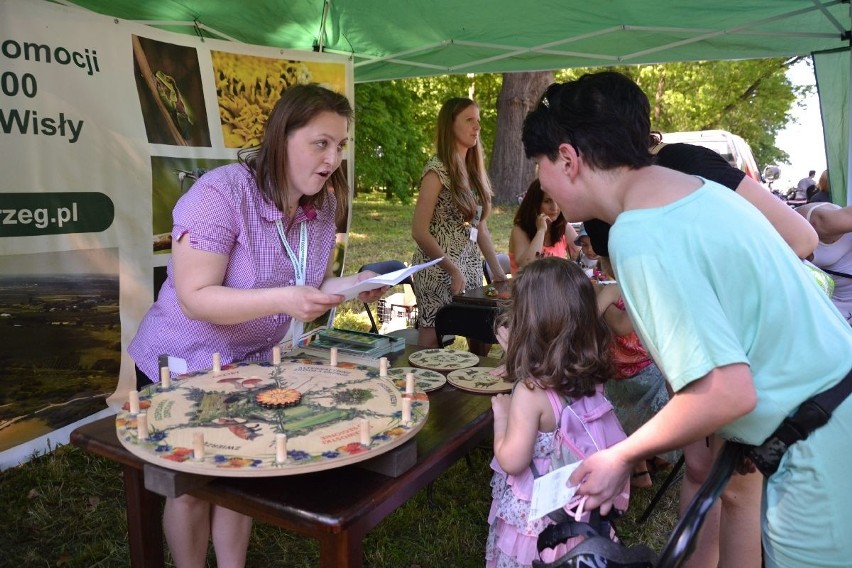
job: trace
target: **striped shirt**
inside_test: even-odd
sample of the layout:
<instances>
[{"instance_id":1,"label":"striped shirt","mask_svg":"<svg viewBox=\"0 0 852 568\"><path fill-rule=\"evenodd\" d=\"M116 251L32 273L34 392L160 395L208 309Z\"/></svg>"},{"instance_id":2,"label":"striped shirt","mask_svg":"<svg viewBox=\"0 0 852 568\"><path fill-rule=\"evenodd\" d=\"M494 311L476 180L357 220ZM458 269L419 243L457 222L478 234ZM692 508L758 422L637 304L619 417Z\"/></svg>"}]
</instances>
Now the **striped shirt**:
<instances>
[{"instance_id":1,"label":"striped shirt","mask_svg":"<svg viewBox=\"0 0 852 568\"><path fill-rule=\"evenodd\" d=\"M335 219L336 201L332 192L328 192L321 209L299 208L290 226L281 211L263 198L250 171L243 164L230 164L213 170L202 176L178 202L173 211L172 239L188 238L193 249L229 256L222 286L249 289L291 286L295 284L294 267L280 239L275 222L282 219L290 248L299 255L299 223L307 222L308 246L306 285L318 287L323 281L335 241ZM188 319L180 309L174 284L174 267L170 259L167 270L168 275L157 300L146 314L127 350L138 367L152 380L159 381L158 355L165 354L186 359L189 372L212 368L212 353L219 353L222 362L271 360L271 348L282 340L289 327L291 317L283 313L259 318L238 324L222 325Z\"/></svg>"}]
</instances>

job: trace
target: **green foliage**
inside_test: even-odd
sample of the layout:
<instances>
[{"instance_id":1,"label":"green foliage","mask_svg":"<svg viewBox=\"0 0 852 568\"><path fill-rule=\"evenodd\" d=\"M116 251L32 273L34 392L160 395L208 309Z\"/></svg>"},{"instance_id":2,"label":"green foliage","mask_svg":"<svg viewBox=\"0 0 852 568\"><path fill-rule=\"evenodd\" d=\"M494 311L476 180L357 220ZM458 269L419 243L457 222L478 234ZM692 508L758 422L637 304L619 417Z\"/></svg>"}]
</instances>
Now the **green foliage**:
<instances>
[{"instance_id":1,"label":"green foliage","mask_svg":"<svg viewBox=\"0 0 852 568\"><path fill-rule=\"evenodd\" d=\"M789 156L775 146L775 137L792 119L791 109L812 88L793 86L785 75L787 69L802 58L731 61L682 62L657 65L611 67L606 69L622 72L634 79L648 96L651 106L652 128L664 132L722 129L740 135L749 143L759 165L788 162ZM578 77L584 73L603 69L568 69L557 73L557 81L565 81Z\"/></svg>"},{"instance_id":2,"label":"green foliage","mask_svg":"<svg viewBox=\"0 0 852 568\"><path fill-rule=\"evenodd\" d=\"M487 162L489 158L497 123L496 104L503 78L498 74L456 75L362 84L356 85L355 93L357 142L355 146L356 188L359 193L381 192L385 199L408 203L418 187L423 165L434 151L435 131L438 112L444 101L453 97L472 97L480 104L482 124L481 136Z\"/></svg>"},{"instance_id":3,"label":"green foliage","mask_svg":"<svg viewBox=\"0 0 852 568\"><path fill-rule=\"evenodd\" d=\"M750 144L759 165L788 162L789 156L775 146L775 137L792 119L791 109L813 87L796 87L786 79L785 70L802 58L731 61L686 62L653 65L610 67L634 78L650 98L653 128L664 132L721 129L740 135ZM463 74L360 84L356 86L357 137L356 150L356 186L359 192L379 192L387 199L408 202L416 191L423 163L434 150L435 125L440 105L450 97L472 97L480 104L482 123L481 137L487 163L491 158L497 122L497 101L502 85L502 74ZM556 81L574 79L586 72L599 71L605 68L572 68L555 72Z\"/></svg>"},{"instance_id":4,"label":"green foliage","mask_svg":"<svg viewBox=\"0 0 852 568\"><path fill-rule=\"evenodd\" d=\"M4 519L4 530L0 532L0 550L4 550L0 564L11 566L118 566L128 564L126 540L127 527L120 470L118 465L69 446L60 446L51 453L36 458L24 465L4 471L0 476L2 495L0 499L0 519ZM111 563L103 563L106 559L113 559Z\"/></svg>"},{"instance_id":5,"label":"green foliage","mask_svg":"<svg viewBox=\"0 0 852 568\"><path fill-rule=\"evenodd\" d=\"M355 154L356 172L356 191L381 191L388 200L397 199L404 203L410 202L414 188L419 181L420 171L427 158L428 141L421 129L412 127L411 117L417 105L417 96L398 81L391 81L384 83L365 83L355 87L355 104L357 117Z\"/></svg>"},{"instance_id":6,"label":"green foliage","mask_svg":"<svg viewBox=\"0 0 852 568\"><path fill-rule=\"evenodd\" d=\"M498 74L454 75L406 79L401 82L416 95L421 104L414 114L414 120L428 137L430 151L434 150L435 129L438 113L442 105L447 99L455 97L470 97L479 104L482 130L480 135L487 160L490 156L490 150L493 145L497 119L496 112L497 100L502 84L502 75Z\"/></svg>"},{"instance_id":7,"label":"green foliage","mask_svg":"<svg viewBox=\"0 0 852 568\"><path fill-rule=\"evenodd\" d=\"M336 312L334 323L335 327L360 331L369 331L371 326L365 312L361 311L355 311L344 309ZM363 309L362 304L356 302L352 304L357 309Z\"/></svg>"}]
</instances>

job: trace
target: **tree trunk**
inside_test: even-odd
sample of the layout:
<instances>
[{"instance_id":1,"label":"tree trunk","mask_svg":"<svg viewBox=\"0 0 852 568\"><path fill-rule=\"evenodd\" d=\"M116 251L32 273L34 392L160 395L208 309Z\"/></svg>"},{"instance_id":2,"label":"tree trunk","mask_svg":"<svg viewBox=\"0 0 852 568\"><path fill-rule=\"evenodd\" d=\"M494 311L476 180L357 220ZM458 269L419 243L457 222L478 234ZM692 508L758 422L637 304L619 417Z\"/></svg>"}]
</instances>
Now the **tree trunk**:
<instances>
[{"instance_id":1,"label":"tree trunk","mask_svg":"<svg viewBox=\"0 0 852 568\"><path fill-rule=\"evenodd\" d=\"M497 123L489 171L494 193L494 204L517 203L518 195L523 193L534 178L535 174L533 162L525 157L521 137L523 122L527 114L535 105L543 92L554 80L552 71L504 73L502 87L497 103Z\"/></svg>"}]
</instances>

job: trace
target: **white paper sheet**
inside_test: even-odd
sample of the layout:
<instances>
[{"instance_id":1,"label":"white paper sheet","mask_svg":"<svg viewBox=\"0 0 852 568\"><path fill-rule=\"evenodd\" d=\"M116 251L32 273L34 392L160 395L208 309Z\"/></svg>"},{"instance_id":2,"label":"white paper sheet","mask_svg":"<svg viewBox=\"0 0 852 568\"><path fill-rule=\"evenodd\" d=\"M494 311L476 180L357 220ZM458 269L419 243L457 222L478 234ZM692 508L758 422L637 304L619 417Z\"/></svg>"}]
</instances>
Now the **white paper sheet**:
<instances>
[{"instance_id":1,"label":"white paper sheet","mask_svg":"<svg viewBox=\"0 0 852 568\"><path fill-rule=\"evenodd\" d=\"M324 288L325 292L336 294L344 295L347 301L353 299L361 292L376 289L385 286L392 286L397 284L409 276L419 271L432 266L441 261L443 257L428 262L398 270L362 281L351 287L340 290L329 290Z\"/></svg>"},{"instance_id":2,"label":"white paper sheet","mask_svg":"<svg viewBox=\"0 0 852 568\"><path fill-rule=\"evenodd\" d=\"M532 520L540 518L555 510L565 506L576 493L577 487L568 485L568 479L573 472L582 462L578 461L557 469L534 480L529 518Z\"/></svg>"},{"instance_id":3,"label":"white paper sheet","mask_svg":"<svg viewBox=\"0 0 852 568\"><path fill-rule=\"evenodd\" d=\"M188 369L186 360L181 358L169 356L168 359L168 367L170 371L179 374L183 374L187 373Z\"/></svg>"}]
</instances>

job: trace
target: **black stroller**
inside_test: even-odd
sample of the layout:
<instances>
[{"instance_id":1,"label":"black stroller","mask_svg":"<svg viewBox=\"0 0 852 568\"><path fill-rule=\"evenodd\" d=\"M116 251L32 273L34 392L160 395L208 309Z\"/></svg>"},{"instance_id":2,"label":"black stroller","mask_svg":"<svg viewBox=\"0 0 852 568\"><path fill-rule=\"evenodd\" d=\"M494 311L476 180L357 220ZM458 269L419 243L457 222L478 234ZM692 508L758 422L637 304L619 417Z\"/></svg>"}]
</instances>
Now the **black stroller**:
<instances>
[{"instance_id":1,"label":"black stroller","mask_svg":"<svg viewBox=\"0 0 852 568\"><path fill-rule=\"evenodd\" d=\"M609 537L611 525L609 517L601 517L595 510L589 523L579 523L568 520L549 526L540 535L538 541L539 551L554 547L570 537L585 536L585 540L561 557L552 562L534 561L533 568L679 568L694 550L694 540L704 521L707 513L721 493L744 454L743 445L727 442L709 474L671 534L662 552L658 555L648 547L642 544L629 547L613 542Z\"/></svg>"}]
</instances>

